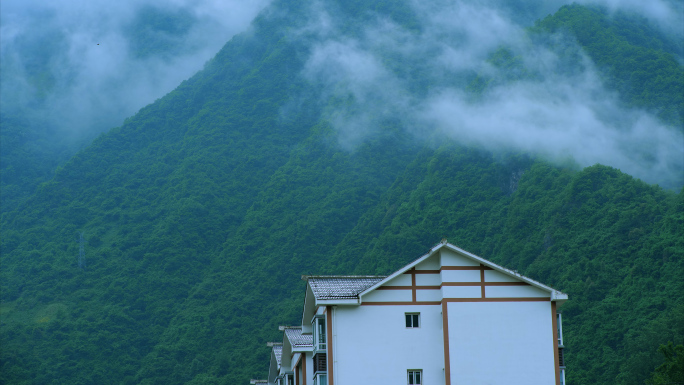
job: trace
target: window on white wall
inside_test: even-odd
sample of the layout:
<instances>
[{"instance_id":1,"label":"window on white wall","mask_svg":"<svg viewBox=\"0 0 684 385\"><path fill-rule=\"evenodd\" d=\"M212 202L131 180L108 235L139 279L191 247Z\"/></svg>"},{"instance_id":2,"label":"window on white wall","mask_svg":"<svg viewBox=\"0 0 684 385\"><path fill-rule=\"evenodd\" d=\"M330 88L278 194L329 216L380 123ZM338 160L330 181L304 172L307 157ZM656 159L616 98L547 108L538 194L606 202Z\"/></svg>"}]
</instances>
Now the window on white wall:
<instances>
[{"instance_id":1,"label":"window on white wall","mask_svg":"<svg viewBox=\"0 0 684 385\"><path fill-rule=\"evenodd\" d=\"M408 384L411 385L422 385L422 370L417 370L413 369L415 370L408 370Z\"/></svg>"},{"instance_id":2,"label":"window on white wall","mask_svg":"<svg viewBox=\"0 0 684 385\"><path fill-rule=\"evenodd\" d=\"M416 328L420 327L420 313L405 313L405 316L406 328Z\"/></svg>"},{"instance_id":3,"label":"window on white wall","mask_svg":"<svg viewBox=\"0 0 684 385\"><path fill-rule=\"evenodd\" d=\"M313 337L314 339L314 350L319 351L325 351L327 343L326 334L326 327L325 318L321 316L316 316L313 321L314 333Z\"/></svg>"},{"instance_id":4,"label":"window on white wall","mask_svg":"<svg viewBox=\"0 0 684 385\"><path fill-rule=\"evenodd\" d=\"M327 385L327 375L323 374L319 374L315 376L314 381L314 385Z\"/></svg>"}]
</instances>

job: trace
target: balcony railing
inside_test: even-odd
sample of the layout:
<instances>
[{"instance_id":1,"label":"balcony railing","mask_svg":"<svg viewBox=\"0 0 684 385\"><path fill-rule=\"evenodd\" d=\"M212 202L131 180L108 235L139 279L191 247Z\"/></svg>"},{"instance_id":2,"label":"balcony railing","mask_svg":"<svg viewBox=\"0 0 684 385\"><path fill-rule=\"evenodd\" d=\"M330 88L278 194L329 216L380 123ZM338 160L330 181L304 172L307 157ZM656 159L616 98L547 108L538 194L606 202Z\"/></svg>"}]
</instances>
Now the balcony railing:
<instances>
[{"instance_id":1,"label":"balcony railing","mask_svg":"<svg viewBox=\"0 0 684 385\"><path fill-rule=\"evenodd\" d=\"M319 372L327 372L327 360L326 353L316 353L313 358L313 362L314 366L313 370L315 374Z\"/></svg>"}]
</instances>

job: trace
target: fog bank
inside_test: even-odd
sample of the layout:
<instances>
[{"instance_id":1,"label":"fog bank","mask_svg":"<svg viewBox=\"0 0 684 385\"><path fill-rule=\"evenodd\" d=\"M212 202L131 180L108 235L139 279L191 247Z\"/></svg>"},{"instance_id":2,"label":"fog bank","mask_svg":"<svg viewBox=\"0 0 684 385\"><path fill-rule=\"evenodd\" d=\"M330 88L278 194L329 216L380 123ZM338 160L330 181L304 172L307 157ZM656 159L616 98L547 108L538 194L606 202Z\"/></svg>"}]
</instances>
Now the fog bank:
<instances>
[{"instance_id":1,"label":"fog bank","mask_svg":"<svg viewBox=\"0 0 684 385\"><path fill-rule=\"evenodd\" d=\"M84 2L21 0L6 0L2 6L0 38L2 66L2 111L6 114L20 114L32 124L47 125L59 133L76 135L93 131L101 131L120 124L128 116L167 93L196 72L235 34L246 30L253 19L270 1L208 0L124 0L115 2L98 0Z\"/></svg>"},{"instance_id":2,"label":"fog bank","mask_svg":"<svg viewBox=\"0 0 684 385\"><path fill-rule=\"evenodd\" d=\"M439 132L462 144L481 146L492 151L524 151L552 161L563 162L572 159L582 167L599 163L614 167L645 181L671 187L684 185L684 137L681 129L665 125L649 112L627 107L615 93L606 89L593 63L573 40L563 36L553 36L549 45L533 43L520 24L513 21L508 10L497 7L496 2L454 1L416 2L412 6L420 17L421 32L408 31L387 18L379 16L353 36L344 34L340 24L321 3L311 7L309 27L299 32L316 42L302 75L310 81L323 85L329 96L348 101L329 112L329 119L339 133L339 142L344 148L352 149L371 135L387 119L401 119L405 127L419 137L430 137ZM661 11L669 3L658 1L645 5L638 2L592 1L603 4L614 10L637 11L656 20L671 20L673 16ZM496 65L496 56L507 58L506 65ZM476 92L478 81L486 83L481 93Z\"/></svg>"}]
</instances>

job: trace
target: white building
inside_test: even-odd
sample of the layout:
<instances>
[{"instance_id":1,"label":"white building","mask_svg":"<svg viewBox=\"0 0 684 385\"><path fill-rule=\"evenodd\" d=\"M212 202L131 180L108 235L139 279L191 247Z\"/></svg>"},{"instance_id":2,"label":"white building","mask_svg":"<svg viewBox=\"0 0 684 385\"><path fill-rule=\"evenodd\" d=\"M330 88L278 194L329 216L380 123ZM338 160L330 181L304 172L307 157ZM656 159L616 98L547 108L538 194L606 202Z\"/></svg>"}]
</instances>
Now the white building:
<instances>
[{"instance_id":1,"label":"white building","mask_svg":"<svg viewBox=\"0 0 684 385\"><path fill-rule=\"evenodd\" d=\"M307 286L301 327L280 327L285 332L282 344L274 345L268 383L283 385L350 385L354 384L469 385L565 385L561 321L556 309L569 297L565 294L443 241L423 256L388 276L306 276Z\"/></svg>"}]
</instances>

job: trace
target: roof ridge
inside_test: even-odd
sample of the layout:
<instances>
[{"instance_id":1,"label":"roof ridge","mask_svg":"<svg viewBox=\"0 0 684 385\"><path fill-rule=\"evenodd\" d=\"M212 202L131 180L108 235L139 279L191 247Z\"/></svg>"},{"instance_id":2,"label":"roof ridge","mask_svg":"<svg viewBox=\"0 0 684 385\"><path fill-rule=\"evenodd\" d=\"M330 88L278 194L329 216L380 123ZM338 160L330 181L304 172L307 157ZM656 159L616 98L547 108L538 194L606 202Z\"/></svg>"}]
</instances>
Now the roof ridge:
<instances>
[{"instance_id":1,"label":"roof ridge","mask_svg":"<svg viewBox=\"0 0 684 385\"><path fill-rule=\"evenodd\" d=\"M302 329L302 326L286 326L280 325L279 328L280 332L281 331L289 329Z\"/></svg>"},{"instance_id":2,"label":"roof ridge","mask_svg":"<svg viewBox=\"0 0 684 385\"><path fill-rule=\"evenodd\" d=\"M315 278L338 278L342 279L357 278L385 278L388 276L386 275L302 275L303 280Z\"/></svg>"}]
</instances>

